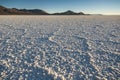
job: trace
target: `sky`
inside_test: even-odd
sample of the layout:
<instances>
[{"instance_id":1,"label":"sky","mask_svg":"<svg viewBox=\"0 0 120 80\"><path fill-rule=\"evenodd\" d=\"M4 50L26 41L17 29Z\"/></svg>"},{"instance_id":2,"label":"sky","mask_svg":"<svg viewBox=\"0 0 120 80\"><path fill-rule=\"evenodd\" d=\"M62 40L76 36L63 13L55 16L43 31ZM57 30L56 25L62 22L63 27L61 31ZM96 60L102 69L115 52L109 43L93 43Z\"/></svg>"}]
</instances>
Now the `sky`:
<instances>
[{"instance_id":1,"label":"sky","mask_svg":"<svg viewBox=\"0 0 120 80\"><path fill-rule=\"evenodd\" d=\"M68 11L66 10L71 10L77 12L83 12L87 14L98 14L113 15L120 15L120 0L0 0L0 5L10 8L28 9L41 9L46 11L50 13L61 12Z\"/></svg>"}]
</instances>

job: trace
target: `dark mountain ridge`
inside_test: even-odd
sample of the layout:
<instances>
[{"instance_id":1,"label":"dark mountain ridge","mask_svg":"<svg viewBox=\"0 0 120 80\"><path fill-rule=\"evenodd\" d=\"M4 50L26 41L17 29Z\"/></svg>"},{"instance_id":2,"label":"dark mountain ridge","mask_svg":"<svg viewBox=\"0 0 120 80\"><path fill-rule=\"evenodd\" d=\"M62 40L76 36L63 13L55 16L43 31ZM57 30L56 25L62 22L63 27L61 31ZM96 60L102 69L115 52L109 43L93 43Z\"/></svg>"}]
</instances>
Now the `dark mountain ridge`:
<instances>
[{"instance_id":1,"label":"dark mountain ridge","mask_svg":"<svg viewBox=\"0 0 120 80\"><path fill-rule=\"evenodd\" d=\"M70 10L68 10L68 11L60 13L55 13L52 15L85 15L83 12L77 13Z\"/></svg>"},{"instance_id":2,"label":"dark mountain ridge","mask_svg":"<svg viewBox=\"0 0 120 80\"><path fill-rule=\"evenodd\" d=\"M0 5L0 15L85 15L83 12L77 13L70 10L66 11L67 12L55 13L51 14L44 11L45 10L35 9L23 9L11 8L7 8L3 6Z\"/></svg>"}]
</instances>

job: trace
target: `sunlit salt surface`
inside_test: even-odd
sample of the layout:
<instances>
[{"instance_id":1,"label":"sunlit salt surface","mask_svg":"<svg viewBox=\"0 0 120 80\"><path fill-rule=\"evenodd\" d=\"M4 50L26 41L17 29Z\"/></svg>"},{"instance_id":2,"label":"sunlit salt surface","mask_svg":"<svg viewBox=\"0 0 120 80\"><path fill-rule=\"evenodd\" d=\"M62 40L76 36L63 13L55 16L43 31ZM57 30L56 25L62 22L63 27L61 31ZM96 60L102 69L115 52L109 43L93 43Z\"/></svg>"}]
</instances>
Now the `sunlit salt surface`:
<instances>
[{"instance_id":1,"label":"sunlit salt surface","mask_svg":"<svg viewBox=\"0 0 120 80\"><path fill-rule=\"evenodd\" d=\"M103 80L119 80L120 78L120 16L0 16L0 80Z\"/></svg>"}]
</instances>

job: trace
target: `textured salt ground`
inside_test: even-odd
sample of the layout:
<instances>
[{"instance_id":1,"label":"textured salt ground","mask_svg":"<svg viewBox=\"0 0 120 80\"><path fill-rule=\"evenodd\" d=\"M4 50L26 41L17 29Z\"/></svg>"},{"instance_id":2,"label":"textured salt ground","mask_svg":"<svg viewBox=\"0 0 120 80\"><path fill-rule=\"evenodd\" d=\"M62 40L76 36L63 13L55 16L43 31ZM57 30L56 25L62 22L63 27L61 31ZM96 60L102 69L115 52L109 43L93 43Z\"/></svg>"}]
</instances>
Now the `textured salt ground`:
<instances>
[{"instance_id":1,"label":"textured salt ground","mask_svg":"<svg viewBox=\"0 0 120 80\"><path fill-rule=\"evenodd\" d=\"M3 80L9 80L7 79L14 80L54 80L52 79L59 80L99 80L103 79L112 80L119 80L120 78L120 16L0 16L0 79Z\"/></svg>"}]
</instances>

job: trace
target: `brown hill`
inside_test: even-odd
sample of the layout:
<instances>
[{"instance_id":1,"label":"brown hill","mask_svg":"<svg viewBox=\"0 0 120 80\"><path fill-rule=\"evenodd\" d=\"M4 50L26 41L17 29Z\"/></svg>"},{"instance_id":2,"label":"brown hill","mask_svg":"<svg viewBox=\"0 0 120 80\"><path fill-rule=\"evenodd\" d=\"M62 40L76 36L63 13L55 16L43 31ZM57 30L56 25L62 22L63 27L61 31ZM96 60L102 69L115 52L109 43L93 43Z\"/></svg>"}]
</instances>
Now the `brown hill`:
<instances>
[{"instance_id":1,"label":"brown hill","mask_svg":"<svg viewBox=\"0 0 120 80\"><path fill-rule=\"evenodd\" d=\"M48 13L42 10L36 9L31 10L23 9L9 8L5 8L7 7L0 6L0 15L48 15Z\"/></svg>"}]
</instances>

